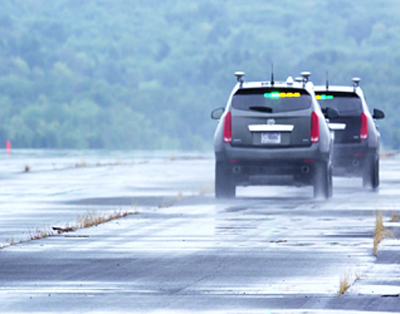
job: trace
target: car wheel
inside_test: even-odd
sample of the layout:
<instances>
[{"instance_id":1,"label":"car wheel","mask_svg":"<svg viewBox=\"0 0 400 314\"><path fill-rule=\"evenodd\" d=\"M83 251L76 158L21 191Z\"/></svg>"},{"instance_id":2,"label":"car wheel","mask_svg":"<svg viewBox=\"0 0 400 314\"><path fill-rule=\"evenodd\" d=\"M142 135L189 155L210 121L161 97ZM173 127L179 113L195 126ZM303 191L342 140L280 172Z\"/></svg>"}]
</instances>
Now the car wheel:
<instances>
[{"instance_id":1,"label":"car wheel","mask_svg":"<svg viewBox=\"0 0 400 314\"><path fill-rule=\"evenodd\" d=\"M329 165L325 162L321 162L316 164L314 175L313 185L314 197L316 198L320 198L329 199L332 195L332 167L329 163Z\"/></svg>"},{"instance_id":2,"label":"car wheel","mask_svg":"<svg viewBox=\"0 0 400 314\"><path fill-rule=\"evenodd\" d=\"M216 162L215 173L215 194L216 198L234 198L236 193L236 187L233 181L231 170L227 165L222 162Z\"/></svg>"},{"instance_id":3,"label":"car wheel","mask_svg":"<svg viewBox=\"0 0 400 314\"><path fill-rule=\"evenodd\" d=\"M366 188L370 188L374 189L378 188L379 184L379 158L374 159L376 160L367 160L364 168L363 179L363 187Z\"/></svg>"}]
</instances>

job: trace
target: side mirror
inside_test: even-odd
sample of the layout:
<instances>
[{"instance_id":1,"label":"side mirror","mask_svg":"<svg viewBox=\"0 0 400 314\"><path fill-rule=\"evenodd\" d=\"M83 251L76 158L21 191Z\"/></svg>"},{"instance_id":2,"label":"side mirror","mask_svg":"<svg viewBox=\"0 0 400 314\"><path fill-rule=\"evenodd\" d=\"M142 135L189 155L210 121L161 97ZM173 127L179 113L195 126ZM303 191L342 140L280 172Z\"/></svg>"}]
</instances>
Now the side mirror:
<instances>
[{"instance_id":1,"label":"side mirror","mask_svg":"<svg viewBox=\"0 0 400 314\"><path fill-rule=\"evenodd\" d=\"M383 111L378 109L373 109L373 118L376 119L381 119L385 118L385 115Z\"/></svg>"},{"instance_id":2,"label":"side mirror","mask_svg":"<svg viewBox=\"0 0 400 314\"><path fill-rule=\"evenodd\" d=\"M329 107L324 108L326 109L322 109L322 111L327 119L334 119L339 117L339 113L336 109Z\"/></svg>"},{"instance_id":3,"label":"side mirror","mask_svg":"<svg viewBox=\"0 0 400 314\"><path fill-rule=\"evenodd\" d=\"M215 120L219 120L224 112L225 110L226 109L222 107L220 108L214 109L211 113L211 118Z\"/></svg>"}]
</instances>

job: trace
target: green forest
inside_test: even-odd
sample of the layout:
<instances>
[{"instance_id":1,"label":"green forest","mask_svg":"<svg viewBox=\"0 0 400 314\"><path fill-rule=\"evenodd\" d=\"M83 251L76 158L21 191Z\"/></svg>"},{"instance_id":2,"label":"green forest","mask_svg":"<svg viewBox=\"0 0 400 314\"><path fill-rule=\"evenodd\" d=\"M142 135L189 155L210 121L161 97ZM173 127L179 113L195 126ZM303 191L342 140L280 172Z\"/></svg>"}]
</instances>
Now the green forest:
<instances>
[{"instance_id":1,"label":"green forest","mask_svg":"<svg viewBox=\"0 0 400 314\"><path fill-rule=\"evenodd\" d=\"M204 150L211 149L216 122L210 119L211 110L225 105L230 92L235 83L234 71L246 71L245 80L270 79L272 61L275 79L282 80L306 70L312 73L311 80L316 84L323 84L328 70L331 84L350 85L352 77L358 76L370 107L383 109L388 117L380 123L383 147L387 149L400 149L400 101L398 96L400 77L400 2L396 0L251 0L247 1L231 0L145 0L0 0L0 148L9 140L14 148L134 149L169 149Z\"/></svg>"}]
</instances>

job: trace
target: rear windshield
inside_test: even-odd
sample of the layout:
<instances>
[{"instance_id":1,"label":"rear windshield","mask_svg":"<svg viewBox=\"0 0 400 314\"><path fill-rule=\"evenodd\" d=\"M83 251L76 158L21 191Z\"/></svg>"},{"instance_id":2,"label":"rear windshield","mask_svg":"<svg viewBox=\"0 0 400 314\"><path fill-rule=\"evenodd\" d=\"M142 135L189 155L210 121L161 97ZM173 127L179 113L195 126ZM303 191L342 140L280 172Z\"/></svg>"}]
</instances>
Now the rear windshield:
<instances>
[{"instance_id":1,"label":"rear windshield","mask_svg":"<svg viewBox=\"0 0 400 314\"><path fill-rule=\"evenodd\" d=\"M274 113L283 112L306 109L311 107L311 96L304 89L284 88L274 88L276 89L268 88L251 88L247 89L239 89L232 98L232 107L241 110L252 110L262 112Z\"/></svg>"},{"instance_id":2,"label":"rear windshield","mask_svg":"<svg viewBox=\"0 0 400 314\"><path fill-rule=\"evenodd\" d=\"M319 102L322 109L329 107L336 109L339 113L340 116L360 116L362 112L362 105L361 100L355 93L327 92L322 93L316 93L316 97Z\"/></svg>"}]
</instances>

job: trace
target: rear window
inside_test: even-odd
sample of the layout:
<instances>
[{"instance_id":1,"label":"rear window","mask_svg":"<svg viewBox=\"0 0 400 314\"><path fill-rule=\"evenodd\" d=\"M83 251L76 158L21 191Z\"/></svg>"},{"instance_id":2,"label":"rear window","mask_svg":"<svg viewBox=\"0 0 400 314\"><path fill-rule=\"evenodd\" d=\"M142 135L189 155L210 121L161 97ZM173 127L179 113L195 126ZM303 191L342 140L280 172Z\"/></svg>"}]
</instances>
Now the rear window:
<instances>
[{"instance_id":1,"label":"rear window","mask_svg":"<svg viewBox=\"0 0 400 314\"><path fill-rule=\"evenodd\" d=\"M323 93L316 93L316 97L319 102L322 109L329 107L336 109L339 113L340 116L360 116L362 112L362 106L361 99L354 93L332 92L325 92Z\"/></svg>"},{"instance_id":2,"label":"rear window","mask_svg":"<svg viewBox=\"0 0 400 314\"><path fill-rule=\"evenodd\" d=\"M276 113L283 112L306 109L311 107L311 97L305 89L282 88L254 88L252 89L239 89L234 95L232 99L232 107L241 110L252 110L261 112Z\"/></svg>"}]
</instances>

